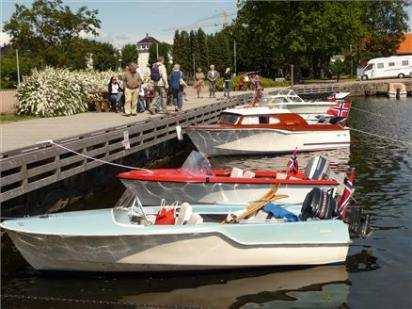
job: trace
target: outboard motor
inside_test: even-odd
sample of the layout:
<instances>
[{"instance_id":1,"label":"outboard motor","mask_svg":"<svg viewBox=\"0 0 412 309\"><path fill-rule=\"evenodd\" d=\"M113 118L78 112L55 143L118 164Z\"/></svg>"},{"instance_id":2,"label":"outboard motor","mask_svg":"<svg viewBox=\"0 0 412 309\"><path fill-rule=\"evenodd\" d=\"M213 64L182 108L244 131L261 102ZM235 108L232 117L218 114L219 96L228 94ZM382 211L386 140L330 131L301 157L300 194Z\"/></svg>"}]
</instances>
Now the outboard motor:
<instances>
[{"instance_id":1,"label":"outboard motor","mask_svg":"<svg viewBox=\"0 0 412 309\"><path fill-rule=\"evenodd\" d=\"M338 216L336 209L336 202L333 196L333 189L327 190L323 190L315 186L306 196L304 201L302 205L301 214L301 220L305 221L309 218L328 219Z\"/></svg>"},{"instance_id":2,"label":"outboard motor","mask_svg":"<svg viewBox=\"0 0 412 309\"><path fill-rule=\"evenodd\" d=\"M304 174L307 179L315 180L319 180L324 178L328 178L329 172L330 172L329 167L329 163L327 159L325 157L321 156L315 156L310 159L305 168Z\"/></svg>"}]
</instances>

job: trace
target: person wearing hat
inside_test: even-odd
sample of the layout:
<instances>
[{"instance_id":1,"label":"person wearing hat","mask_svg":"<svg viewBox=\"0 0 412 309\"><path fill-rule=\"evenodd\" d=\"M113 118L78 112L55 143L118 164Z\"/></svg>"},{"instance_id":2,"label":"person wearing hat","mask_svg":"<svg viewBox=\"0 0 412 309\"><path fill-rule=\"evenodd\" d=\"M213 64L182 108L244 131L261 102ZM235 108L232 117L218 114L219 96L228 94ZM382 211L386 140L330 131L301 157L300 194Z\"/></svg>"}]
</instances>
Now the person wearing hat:
<instances>
[{"instance_id":1,"label":"person wearing hat","mask_svg":"<svg viewBox=\"0 0 412 309\"><path fill-rule=\"evenodd\" d=\"M141 77L137 71L137 66L133 63L129 64L129 69L124 72L123 81L124 90L125 98L125 104L124 106L125 116L130 116L137 115L136 110L137 112L137 104L139 96L139 92L142 81Z\"/></svg>"},{"instance_id":2,"label":"person wearing hat","mask_svg":"<svg viewBox=\"0 0 412 309\"><path fill-rule=\"evenodd\" d=\"M210 65L210 69L207 74L207 79L209 83L209 97L215 97L216 87L216 83L220 76L218 71L215 70L215 66L214 65Z\"/></svg>"}]
</instances>

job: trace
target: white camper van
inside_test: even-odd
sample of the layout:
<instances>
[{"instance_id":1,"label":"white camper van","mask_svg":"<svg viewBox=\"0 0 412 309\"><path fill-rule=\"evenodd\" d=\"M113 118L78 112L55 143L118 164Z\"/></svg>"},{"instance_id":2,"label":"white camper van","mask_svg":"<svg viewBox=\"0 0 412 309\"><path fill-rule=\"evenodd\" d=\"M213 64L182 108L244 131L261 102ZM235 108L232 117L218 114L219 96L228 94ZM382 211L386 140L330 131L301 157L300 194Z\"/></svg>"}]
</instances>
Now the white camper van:
<instances>
[{"instance_id":1,"label":"white camper van","mask_svg":"<svg viewBox=\"0 0 412 309\"><path fill-rule=\"evenodd\" d=\"M406 56L396 56L377 58L372 59L368 61L367 65L363 68L361 78L362 80L382 78L397 78L412 77L412 55L408 55Z\"/></svg>"}]
</instances>

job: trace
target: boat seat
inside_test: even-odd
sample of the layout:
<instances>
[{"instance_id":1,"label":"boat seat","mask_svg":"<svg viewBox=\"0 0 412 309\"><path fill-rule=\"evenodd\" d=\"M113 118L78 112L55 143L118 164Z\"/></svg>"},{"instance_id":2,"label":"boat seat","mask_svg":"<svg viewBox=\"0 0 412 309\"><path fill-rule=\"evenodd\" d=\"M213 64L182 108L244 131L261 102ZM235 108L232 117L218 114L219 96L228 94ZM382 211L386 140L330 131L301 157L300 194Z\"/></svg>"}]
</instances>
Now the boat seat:
<instances>
[{"instance_id":1,"label":"boat seat","mask_svg":"<svg viewBox=\"0 0 412 309\"><path fill-rule=\"evenodd\" d=\"M230 176L232 178L239 178L243 177L243 170L239 168L235 167L233 167L231 171Z\"/></svg>"},{"instance_id":2,"label":"boat seat","mask_svg":"<svg viewBox=\"0 0 412 309\"><path fill-rule=\"evenodd\" d=\"M176 225L195 224L199 224L203 223L203 218L197 213L193 213L193 208L189 203L185 202L181 205L175 224Z\"/></svg>"}]
</instances>

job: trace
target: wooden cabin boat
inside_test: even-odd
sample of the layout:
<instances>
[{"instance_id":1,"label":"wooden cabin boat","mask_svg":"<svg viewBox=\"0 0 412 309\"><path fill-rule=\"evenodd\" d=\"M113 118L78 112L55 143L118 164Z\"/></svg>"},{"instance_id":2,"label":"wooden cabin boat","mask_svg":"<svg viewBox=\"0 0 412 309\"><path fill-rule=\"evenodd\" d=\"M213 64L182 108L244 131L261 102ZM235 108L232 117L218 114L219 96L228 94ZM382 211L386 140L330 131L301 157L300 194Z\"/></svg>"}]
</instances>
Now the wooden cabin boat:
<instances>
[{"instance_id":1,"label":"wooden cabin boat","mask_svg":"<svg viewBox=\"0 0 412 309\"><path fill-rule=\"evenodd\" d=\"M287 170L242 170L238 168L228 169L212 169L211 165L204 155L198 152L192 152L180 168L172 169L133 170L116 175L128 189L137 194L144 205L158 205L163 198L168 202L181 201L186 201L190 203L213 204L243 204L256 200L271 187L278 186L278 192L288 196L281 201L285 203L302 203L307 193L314 187L329 189L338 187L343 177L336 179L339 175L334 175L334 179L330 174L329 163L325 158L320 156L313 157L308 163L304 170L292 174Z\"/></svg>"},{"instance_id":2,"label":"wooden cabin boat","mask_svg":"<svg viewBox=\"0 0 412 309\"><path fill-rule=\"evenodd\" d=\"M186 127L186 132L198 150L210 156L231 155L274 154L292 152L296 149L303 151L325 150L341 148L350 146L350 129L338 123L334 124L328 123L310 124L298 114L293 113L286 109L275 109L268 107L258 107L254 108L237 108L224 110L217 125L198 125Z\"/></svg>"}]
</instances>

